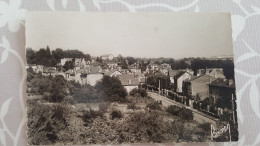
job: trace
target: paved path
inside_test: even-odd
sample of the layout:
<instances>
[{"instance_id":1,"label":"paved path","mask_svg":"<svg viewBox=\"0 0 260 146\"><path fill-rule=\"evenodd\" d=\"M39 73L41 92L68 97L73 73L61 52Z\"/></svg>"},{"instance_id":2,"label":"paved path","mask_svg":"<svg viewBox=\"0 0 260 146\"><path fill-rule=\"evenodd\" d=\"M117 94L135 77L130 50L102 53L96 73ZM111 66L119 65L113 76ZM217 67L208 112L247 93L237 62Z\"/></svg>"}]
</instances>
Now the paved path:
<instances>
[{"instance_id":1,"label":"paved path","mask_svg":"<svg viewBox=\"0 0 260 146\"><path fill-rule=\"evenodd\" d=\"M219 120L215 118L199 111L190 107L177 102L161 95L159 95L156 93L148 92L148 93L152 98L156 100L160 100L162 101L162 105L166 107L170 106L171 105L176 105L182 107L184 107L191 110L192 111L194 116L194 120L200 123L203 123L208 122L215 126L216 126L216 122Z\"/></svg>"}]
</instances>

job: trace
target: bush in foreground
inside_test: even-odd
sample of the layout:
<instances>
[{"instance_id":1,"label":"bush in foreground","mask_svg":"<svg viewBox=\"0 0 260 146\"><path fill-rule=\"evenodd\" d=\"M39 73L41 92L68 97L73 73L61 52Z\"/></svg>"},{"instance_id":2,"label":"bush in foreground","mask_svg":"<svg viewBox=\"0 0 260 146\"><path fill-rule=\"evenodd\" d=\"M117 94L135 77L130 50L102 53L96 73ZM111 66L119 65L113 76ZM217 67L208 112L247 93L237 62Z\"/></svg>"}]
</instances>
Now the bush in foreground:
<instances>
[{"instance_id":1,"label":"bush in foreground","mask_svg":"<svg viewBox=\"0 0 260 146\"><path fill-rule=\"evenodd\" d=\"M183 107L181 107L174 105L169 106L166 110L167 112L175 116L177 116L185 120L193 120L194 117L192 111Z\"/></svg>"},{"instance_id":2,"label":"bush in foreground","mask_svg":"<svg viewBox=\"0 0 260 146\"><path fill-rule=\"evenodd\" d=\"M152 110L161 110L162 109L160 103L159 103L155 101L150 103L146 106L146 107Z\"/></svg>"},{"instance_id":3,"label":"bush in foreground","mask_svg":"<svg viewBox=\"0 0 260 146\"><path fill-rule=\"evenodd\" d=\"M83 120L86 124L87 126L90 122L94 121L92 120L98 117L103 117L103 115L100 111L96 111L92 109L89 110L84 112L83 115Z\"/></svg>"},{"instance_id":4,"label":"bush in foreground","mask_svg":"<svg viewBox=\"0 0 260 146\"><path fill-rule=\"evenodd\" d=\"M136 96L147 97L148 95L147 91L144 89L140 88L136 89L138 88L135 88L131 90L129 94L132 96Z\"/></svg>"},{"instance_id":5,"label":"bush in foreground","mask_svg":"<svg viewBox=\"0 0 260 146\"><path fill-rule=\"evenodd\" d=\"M132 109L134 111L139 109L141 108L137 106L136 103L129 103L127 106L128 109Z\"/></svg>"},{"instance_id":6,"label":"bush in foreground","mask_svg":"<svg viewBox=\"0 0 260 146\"><path fill-rule=\"evenodd\" d=\"M52 144L59 140L62 136L61 132L67 128L69 124L68 121L71 112L68 107L65 103L61 103L52 105L42 104L38 102L35 100L28 100L27 103L28 108L27 112L28 122L27 121L28 131L27 133L28 137L28 143L32 145L47 145Z\"/></svg>"},{"instance_id":7,"label":"bush in foreground","mask_svg":"<svg viewBox=\"0 0 260 146\"><path fill-rule=\"evenodd\" d=\"M119 110L117 109L113 109L110 114L112 120L116 119L117 117L119 119L123 117L123 113Z\"/></svg>"}]
</instances>

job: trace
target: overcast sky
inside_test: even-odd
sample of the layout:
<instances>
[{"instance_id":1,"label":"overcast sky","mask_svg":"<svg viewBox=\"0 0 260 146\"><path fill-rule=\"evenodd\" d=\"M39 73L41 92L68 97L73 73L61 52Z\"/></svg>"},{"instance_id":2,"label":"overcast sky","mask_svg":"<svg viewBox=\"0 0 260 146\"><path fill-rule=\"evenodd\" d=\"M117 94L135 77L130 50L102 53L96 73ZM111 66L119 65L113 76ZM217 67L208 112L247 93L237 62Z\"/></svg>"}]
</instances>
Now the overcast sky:
<instances>
[{"instance_id":1,"label":"overcast sky","mask_svg":"<svg viewBox=\"0 0 260 146\"><path fill-rule=\"evenodd\" d=\"M143 57L171 57L175 58L192 57L206 57L226 55L233 55L232 44L232 35L230 15L227 13L90 13L68 12L28 12L26 18L26 47L30 47L35 50L49 46L52 51L57 48L68 49L77 49L93 56L99 56L103 54L112 54L116 57L119 53L124 56Z\"/></svg>"}]
</instances>

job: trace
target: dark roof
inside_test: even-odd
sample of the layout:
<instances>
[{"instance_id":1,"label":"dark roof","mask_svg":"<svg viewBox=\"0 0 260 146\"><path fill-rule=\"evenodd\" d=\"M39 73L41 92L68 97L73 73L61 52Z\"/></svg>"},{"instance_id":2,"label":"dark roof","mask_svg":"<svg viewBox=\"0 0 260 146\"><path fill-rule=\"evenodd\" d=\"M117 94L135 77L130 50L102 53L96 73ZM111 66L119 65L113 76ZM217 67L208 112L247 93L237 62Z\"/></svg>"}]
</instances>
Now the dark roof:
<instances>
[{"instance_id":1,"label":"dark roof","mask_svg":"<svg viewBox=\"0 0 260 146\"><path fill-rule=\"evenodd\" d=\"M119 75L117 76L119 80L120 80L122 85L124 86L137 85L139 84L139 82L138 78L135 78L133 74L121 74L123 75Z\"/></svg>"},{"instance_id":2,"label":"dark roof","mask_svg":"<svg viewBox=\"0 0 260 146\"><path fill-rule=\"evenodd\" d=\"M174 78L178 78L177 79L182 76L182 75L186 73L186 71L179 71L174 77Z\"/></svg>"},{"instance_id":3,"label":"dark roof","mask_svg":"<svg viewBox=\"0 0 260 146\"><path fill-rule=\"evenodd\" d=\"M229 85L229 80L221 79L223 78L219 78L214 81L208 84L208 85L213 86L224 87L231 88L235 88L235 82L234 81L230 84Z\"/></svg>"},{"instance_id":4,"label":"dark roof","mask_svg":"<svg viewBox=\"0 0 260 146\"><path fill-rule=\"evenodd\" d=\"M189 79L187 79L184 81L190 82L194 81L202 77L206 77L215 79L217 79L213 77L205 74L204 74L197 76L193 76Z\"/></svg>"}]
</instances>

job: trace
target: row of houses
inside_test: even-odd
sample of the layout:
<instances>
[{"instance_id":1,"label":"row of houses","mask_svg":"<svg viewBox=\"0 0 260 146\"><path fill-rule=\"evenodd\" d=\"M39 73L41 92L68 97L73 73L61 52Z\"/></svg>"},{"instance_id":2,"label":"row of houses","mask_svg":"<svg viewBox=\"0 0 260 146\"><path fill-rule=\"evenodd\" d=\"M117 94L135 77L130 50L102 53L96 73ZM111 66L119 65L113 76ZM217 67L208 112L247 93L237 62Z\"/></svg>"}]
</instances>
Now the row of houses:
<instances>
[{"instance_id":1,"label":"row of houses","mask_svg":"<svg viewBox=\"0 0 260 146\"><path fill-rule=\"evenodd\" d=\"M173 90L177 93L183 96L189 97L190 99L203 101L203 100L207 99L209 103L209 107L214 105L216 108L220 110L223 115L223 110L229 113L232 113L234 108L232 104L236 98L236 94L235 81L232 79L226 79L222 68L207 68L205 69L200 69L197 71L197 75L195 76L188 70L170 70L169 73L170 78L174 88Z\"/></svg>"},{"instance_id":2,"label":"row of houses","mask_svg":"<svg viewBox=\"0 0 260 146\"><path fill-rule=\"evenodd\" d=\"M141 69L131 68L133 69L113 69L109 70L107 69L103 69L99 66L95 64L86 62L84 59L75 59L75 67L64 72L63 71L59 71L54 67L48 67L40 65L27 65L25 69L32 68L34 72L39 73L40 73L40 71L43 76L51 76L62 75L66 80L70 81L74 81L82 85L87 85L94 86L102 79L104 75L107 75L113 77L118 77L122 84L126 89L129 92L133 89L138 87L139 84L143 84L144 82L144 78L141 73ZM72 59L67 58L62 61L60 61L64 64L68 61L72 61ZM66 62L63 61L66 60Z\"/></svg>"}]
</instances>

